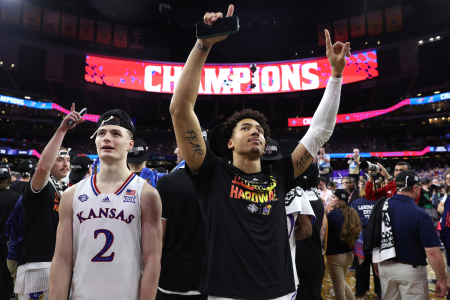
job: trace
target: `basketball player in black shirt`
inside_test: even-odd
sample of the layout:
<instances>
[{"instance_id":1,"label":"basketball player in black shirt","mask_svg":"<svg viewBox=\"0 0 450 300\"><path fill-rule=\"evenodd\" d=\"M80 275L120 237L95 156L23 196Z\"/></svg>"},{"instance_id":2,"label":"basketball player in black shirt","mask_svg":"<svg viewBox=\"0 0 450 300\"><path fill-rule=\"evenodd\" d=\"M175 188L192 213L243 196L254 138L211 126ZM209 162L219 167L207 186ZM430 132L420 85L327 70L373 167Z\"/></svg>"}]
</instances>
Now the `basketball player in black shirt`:
<instances>
[{"instance_id":1,"label":"basketball player in black shirt","mask_svg":"<svg viewBox=\"0 0 450 300\"><path fill-rule=\"evenodd\" d=\"M46 300L49 296L49 275L52 258L55 250L56 232L59 221L59 203L62 194L67 186L60 181L68 175L70 163L70 157L67 149L61 147L62 142L68 130L73 128L78 124L84 121L76 110L72 103L71 113L67 115L45 148L40 159L34 175L25 189L22 199L24 218L24 230L22 254L17 272L17 277L14 292L19 294L19 299L37 297ZM69 121L74 121L71 127Z\"/></svg>"},{"instance_id":2,"label":"basketball player in black shirt","mask_svg":"<svg viewBox=\"0 0 450 300\"><path fill-rule=\"evenodd\" d=\"M217 146L223 159L219 159L212 151L207 151L202 135L199 122L194 112L203 66L212 45L226 38L226 34L198 40L187 61L175 89L170 108L178 145L186 162L186 171L190 175L200 199L200 206L205 223L207 242L207 251L199 291L208 295L210 299L224 298L241 299L291 299L296 291L288 239L284 201L286 193L292 188L291 184L312 162L313 156L332 134L336 121L336 116L339 105L342 73L346 63L345 55L349 55L349 44L336 43L332 45L327 31L327 54L331 67L331 76L323 98L311 122L311 126L292 154L276 162L269 167L261 168L260 159L270 132L264 115L256 111L246 110L237 113L218 129ZM210 25L224 16L220 13L207 13L204 17L205 24ZM234 7L230 5L227 16L232 16ZM211 150L214 147L212 137L210 141Z\"/></svg>"},{"instance_id":3,"label":"basketball player in black shirt","mask_svg":"<svg viewBox=\"0 0 450 300\"><path fill-rule=\"evenodd\" d=\"M202 300L207 299L207 295L203 295L198 291L199 287L203 263L206 252L205 226L199 205L199 199L192 182L185 171L185 161L178 148L176 148L177 160L177 166L166 176L161 177L158 181L156 187L161 197L162 205L163 247L161 261L161 272L156 300ZM206 130L204 136L206 142Z\"/></svg>"}]
</instances>

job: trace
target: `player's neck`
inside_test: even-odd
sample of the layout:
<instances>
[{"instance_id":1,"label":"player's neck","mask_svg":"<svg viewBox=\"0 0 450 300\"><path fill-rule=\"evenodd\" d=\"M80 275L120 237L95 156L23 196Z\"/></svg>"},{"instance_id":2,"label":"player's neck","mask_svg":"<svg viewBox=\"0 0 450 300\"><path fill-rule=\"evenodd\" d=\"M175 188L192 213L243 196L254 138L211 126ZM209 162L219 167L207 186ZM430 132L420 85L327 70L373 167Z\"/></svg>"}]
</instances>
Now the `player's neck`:
<instances>
[{"instance_id":1,"label":"player's neck","mask_svg":"<svg viewBox=\"0 0 450 300\"><path fill-rule=\"evenodd\" d=\"M30 181L30 177L26 177L28 178L21 178L21 180L19 181L24 182L29 182Z\"/></svg>"},{"instance_id":2,"label":"player's neck","mask_svg":"<svg viewBox=\"0 0 450 300\"><path fill-rule=\"evenodd\" d=\"M126 179L130 176L131 172L126 166L126 161L120 163L108 164L102 161L101 166L100 172L96 176L96 184L101 192L106 194L109 193L113 193L124 183Z\"/></svg>"},{"instance_id":3,"label":"player's neck","mask_svg":"<svg viewBox=\"0 0 450 300\"><path fill-rule=\"evenodd\" d=\"M251 159L245 156L239 156L237 155L233 157L233 165L242 171L248 174L260 172L261 170L261 163L260 158L255 159L253 158Z\"/></svg>"}]
</instances>

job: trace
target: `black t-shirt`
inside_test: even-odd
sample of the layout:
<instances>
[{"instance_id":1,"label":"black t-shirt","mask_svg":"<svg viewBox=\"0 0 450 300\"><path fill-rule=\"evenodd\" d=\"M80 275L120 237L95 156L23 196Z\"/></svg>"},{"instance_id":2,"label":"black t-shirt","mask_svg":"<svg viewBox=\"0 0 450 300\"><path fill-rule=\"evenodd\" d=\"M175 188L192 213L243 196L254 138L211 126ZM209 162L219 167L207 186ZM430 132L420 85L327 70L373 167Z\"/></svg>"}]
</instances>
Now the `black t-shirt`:
<instances>
[{"instance_id":1,"label":"black t-shirt","mask_svg":"<svg viewBox=\"0 0 450 300\"><path fill-rule=\"evenodd\" d=\"M25 191L25 187L27 186L28 182L19 181L15 181L17 182L12 183L9 188L11 191L21 194L19 195L24 195Z\"/></svg>"},{"instance_id":2,"label":"black t-shirt","mask_svg":"<svg viewBox=\"0 0 450 300\"><path fill-rule=\"evenodd\" d=\"M6 222L12 213L14 209L16 203L21 196L20 194L14 192L7 189L3 189L5 190L0 190L0 242L6 242L10 239L6 236L6 225L5 227Z\"/></svg>"},{"instance_id":3,"label":"black t-shirt","mask_svg":"<svg viewBox=\"0 0 450 300\"><path fill-rule=\"evenodd\" d=\"M326 255L334 255L346 253L352 251L352 248L349 247L341 240L340 235L345 220L342 212L338 207L327 214L328 224L328 231L327 250Z\"/></svg>"},{"instance_id":4,"label":"black t-shirt","mask_svg":"<svg viewBox=\"0 0 450 300\"><path fill-rule=\"evenodd\" d=\"M431 201L432 197L432 193L430 191L426 191L423 189L421 189L421 190L417 205L420 207L432 208L433 206Z\"/></svg>"},{"instance_id":5,"label":"black t-shirt","mask_svg":"<svg viewBox=\"0 0 450 300\"><path fill-rule=\"evenodd\" d=\"M46 186L38 193L34 193L31 188L31 183L28 183L25 189L25 193L22 198L24 217L24 223L23 250L21 259L19 265L35 262L51 262L54 254L56 239L56 233L59 220L59 205L60 199L55 189L51 183L47 182Z\"/></svg>"},{"instance_id":6,"label":"black t-shirt","mask_svg":"<svg viewBox=\"0 0 450 300\"><path fill-rule=\"evenodd\" d=\"M306 191L305 194L311 205L313 210L316 217L316 221L312 227L312 234L310 238L301 240L297 240L296 245L296 262L297 270L309 271L309 270L318 272L322 269L319 266L324 263L324 259L323 259L321 242L320 237L320 233L323 221L324 215L325 210L323 204L319 195L314 191Z\"/></svg>"},{"instance_id":7,"label":"black t-shirt","mask_svg":"<svg viewBox=\"0 0 450 300\"><path fill-rule=\"evenodd\" d=\"M192 182L183 169L179 169L174 172L162 177L158 180L156 188L160 195L162 203L162 218L167 220L164 244L162 251L161 266L161 272L159 282L159 287L168 291L181 292L198 291L201 277L201 272L206 252L206 241L204 221L200 210L199 199Z\"/></svg>"},{"instance_id":8,"label":"black t-shirt","mask_svg":"<svg viewBox=\"0 0 450 300\"><path fill-rule=\"evenodd\" d=\"M186 171L190 175L200 199L200 207L205 223L207 246L207 252L199 291L204 294L220 297L239 299L271 299L283 296L295 291L295 287L292 262L288 238L284 197L289 190L289 182L293 181L294 171L291 156L285 157L257 173L247 174L208 151L197 176L192 174L186 164Z\"/></svg>"}]
</instances>

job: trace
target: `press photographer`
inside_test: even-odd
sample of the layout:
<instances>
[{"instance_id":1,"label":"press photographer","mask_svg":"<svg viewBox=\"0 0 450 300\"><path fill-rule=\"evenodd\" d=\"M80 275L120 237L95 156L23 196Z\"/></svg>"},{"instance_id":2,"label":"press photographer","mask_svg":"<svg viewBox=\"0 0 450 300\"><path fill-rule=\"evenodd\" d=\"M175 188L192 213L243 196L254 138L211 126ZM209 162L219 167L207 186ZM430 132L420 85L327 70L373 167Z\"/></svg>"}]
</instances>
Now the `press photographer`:
<instances>
[{"instance_id":1,"label":"press photographer","mask_svg":"<svg viewBox=\"0 0 450 300\"><path fill-rule=\"evenodd\" d=\"M319 151L314 160L314 164L315 162L319 167L319 172L320 176L325 178L326 182L327 185L330 180L330 158L329 154L326 154L325 150L326 149L322 147Z\"/></svg>"},{"instance_id":2,"label":"press photographer","mask_svg":"<svg viewBox=\"0 0 450 300\"><path fill-rule=\"evenodd\" d=\"M369 179L366 185L365 189L366 195L366 199L370 200L375 201L383 197L391 197L398 192L397 190L394 178L399 174L405 171L411 170L411 166L407 162L401 161L395 165L394 172L394 177L392 177L380 163L374 164L369 162L365 162L362 166L362 170L367 170L369 175ZM387 179L388 183L381 188L375 191L374 186L374 177L372 174L375 172Z\"/></svg>"},{"instance_id":3,"label":"press photographer","mask_svg":"<svg viewBox=\"0 0 450 300\"><path fill-rule=\"evenodd\" d=\"M359 149L355 148L353 151L353 155L347 162L349 165L349 176L355 179L355 183L359 181L360 171L360 165L362 161L361 157L359 154Z\"/></svg>"},{"instance_id":4,"label":"press photographer","mask_svg":"<svg viewBox=\"0 0 450 300\"><path fill-rule=\"evenodd\" d=\"M437 194L440 188L440 187L437 181L433 183L428 179L425 179L421 190L417 205L426 211L430 217L437 232L438 232L437 228L439 220L438 212L437 210L438 202L434 201L432 196Z\"/></svg>"}]
</instances>

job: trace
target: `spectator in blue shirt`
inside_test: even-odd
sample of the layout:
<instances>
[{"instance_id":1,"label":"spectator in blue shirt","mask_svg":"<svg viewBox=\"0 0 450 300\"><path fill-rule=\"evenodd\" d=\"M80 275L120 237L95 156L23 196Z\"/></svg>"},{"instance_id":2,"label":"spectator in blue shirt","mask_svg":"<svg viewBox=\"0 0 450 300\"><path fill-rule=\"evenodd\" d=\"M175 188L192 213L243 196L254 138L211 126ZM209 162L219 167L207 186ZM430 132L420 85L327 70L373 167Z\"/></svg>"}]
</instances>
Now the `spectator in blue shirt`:
<instances>
[{"instance_id":1,"label":"spectator in blue shirt","mask_svg":"<svg viewBox=\"0 0 450 300\"><path fill-rule=\"evenodd\" d=\"M439 247L440 243L432 222L427 212L415 205L415 199L420 191L421 187L418 175L411 171L405 171L396 176L397 194L388 200L388 211L395 249L395 257L379 263L378 270L382 288L383 299L395 299L420 300L429 298L427 263L427 258L437 277L436 290L436 297L443 298L447 292L447 287L445 269L443 257Z\"/></svg>"},{"instance_id":2,"label":"spectator in blue shirt","mask_svg":"<svg viewBox=\"0 0 450 300\"><path fill-rule=\"evenodd\" d=\"M328 235L326 255L327 259L327 263L335 292L335 300L355 299L353 292L345 280L349 269L353 261L353 253L352 249L360 234L361 228L359 217L356 211L346 204L350 196L347 190L341 189L337 189L334 193L331 198L330 204L333 210L327 214L328 222Z\"/></svg>"},{"instance_id":3,"label":"spectator in blue shirt","mask_svg":"<svg viewBox=\"0 0 450 300\"><path fill-rule=\"evenodd\" d=\"M374 288L375 293L378 295L378 299L381 299L381 289L379 277L375 274L375 270L374 265L372 261L372 252L364 252L364 260L361 265L356 264L355 279L356 277L355 290L356 290L355 295L359 297L364 295L368 291L370 290L370 267L372 264L372 269L375 287ZM375 203L374 201L367 200L365 197L365 189L361 187L359 195L361 198L354 201L351 205L357 212L360 218L362 227L362 235L364 240L366 235L367 225Z\"/></svg>"}]
</instances>

